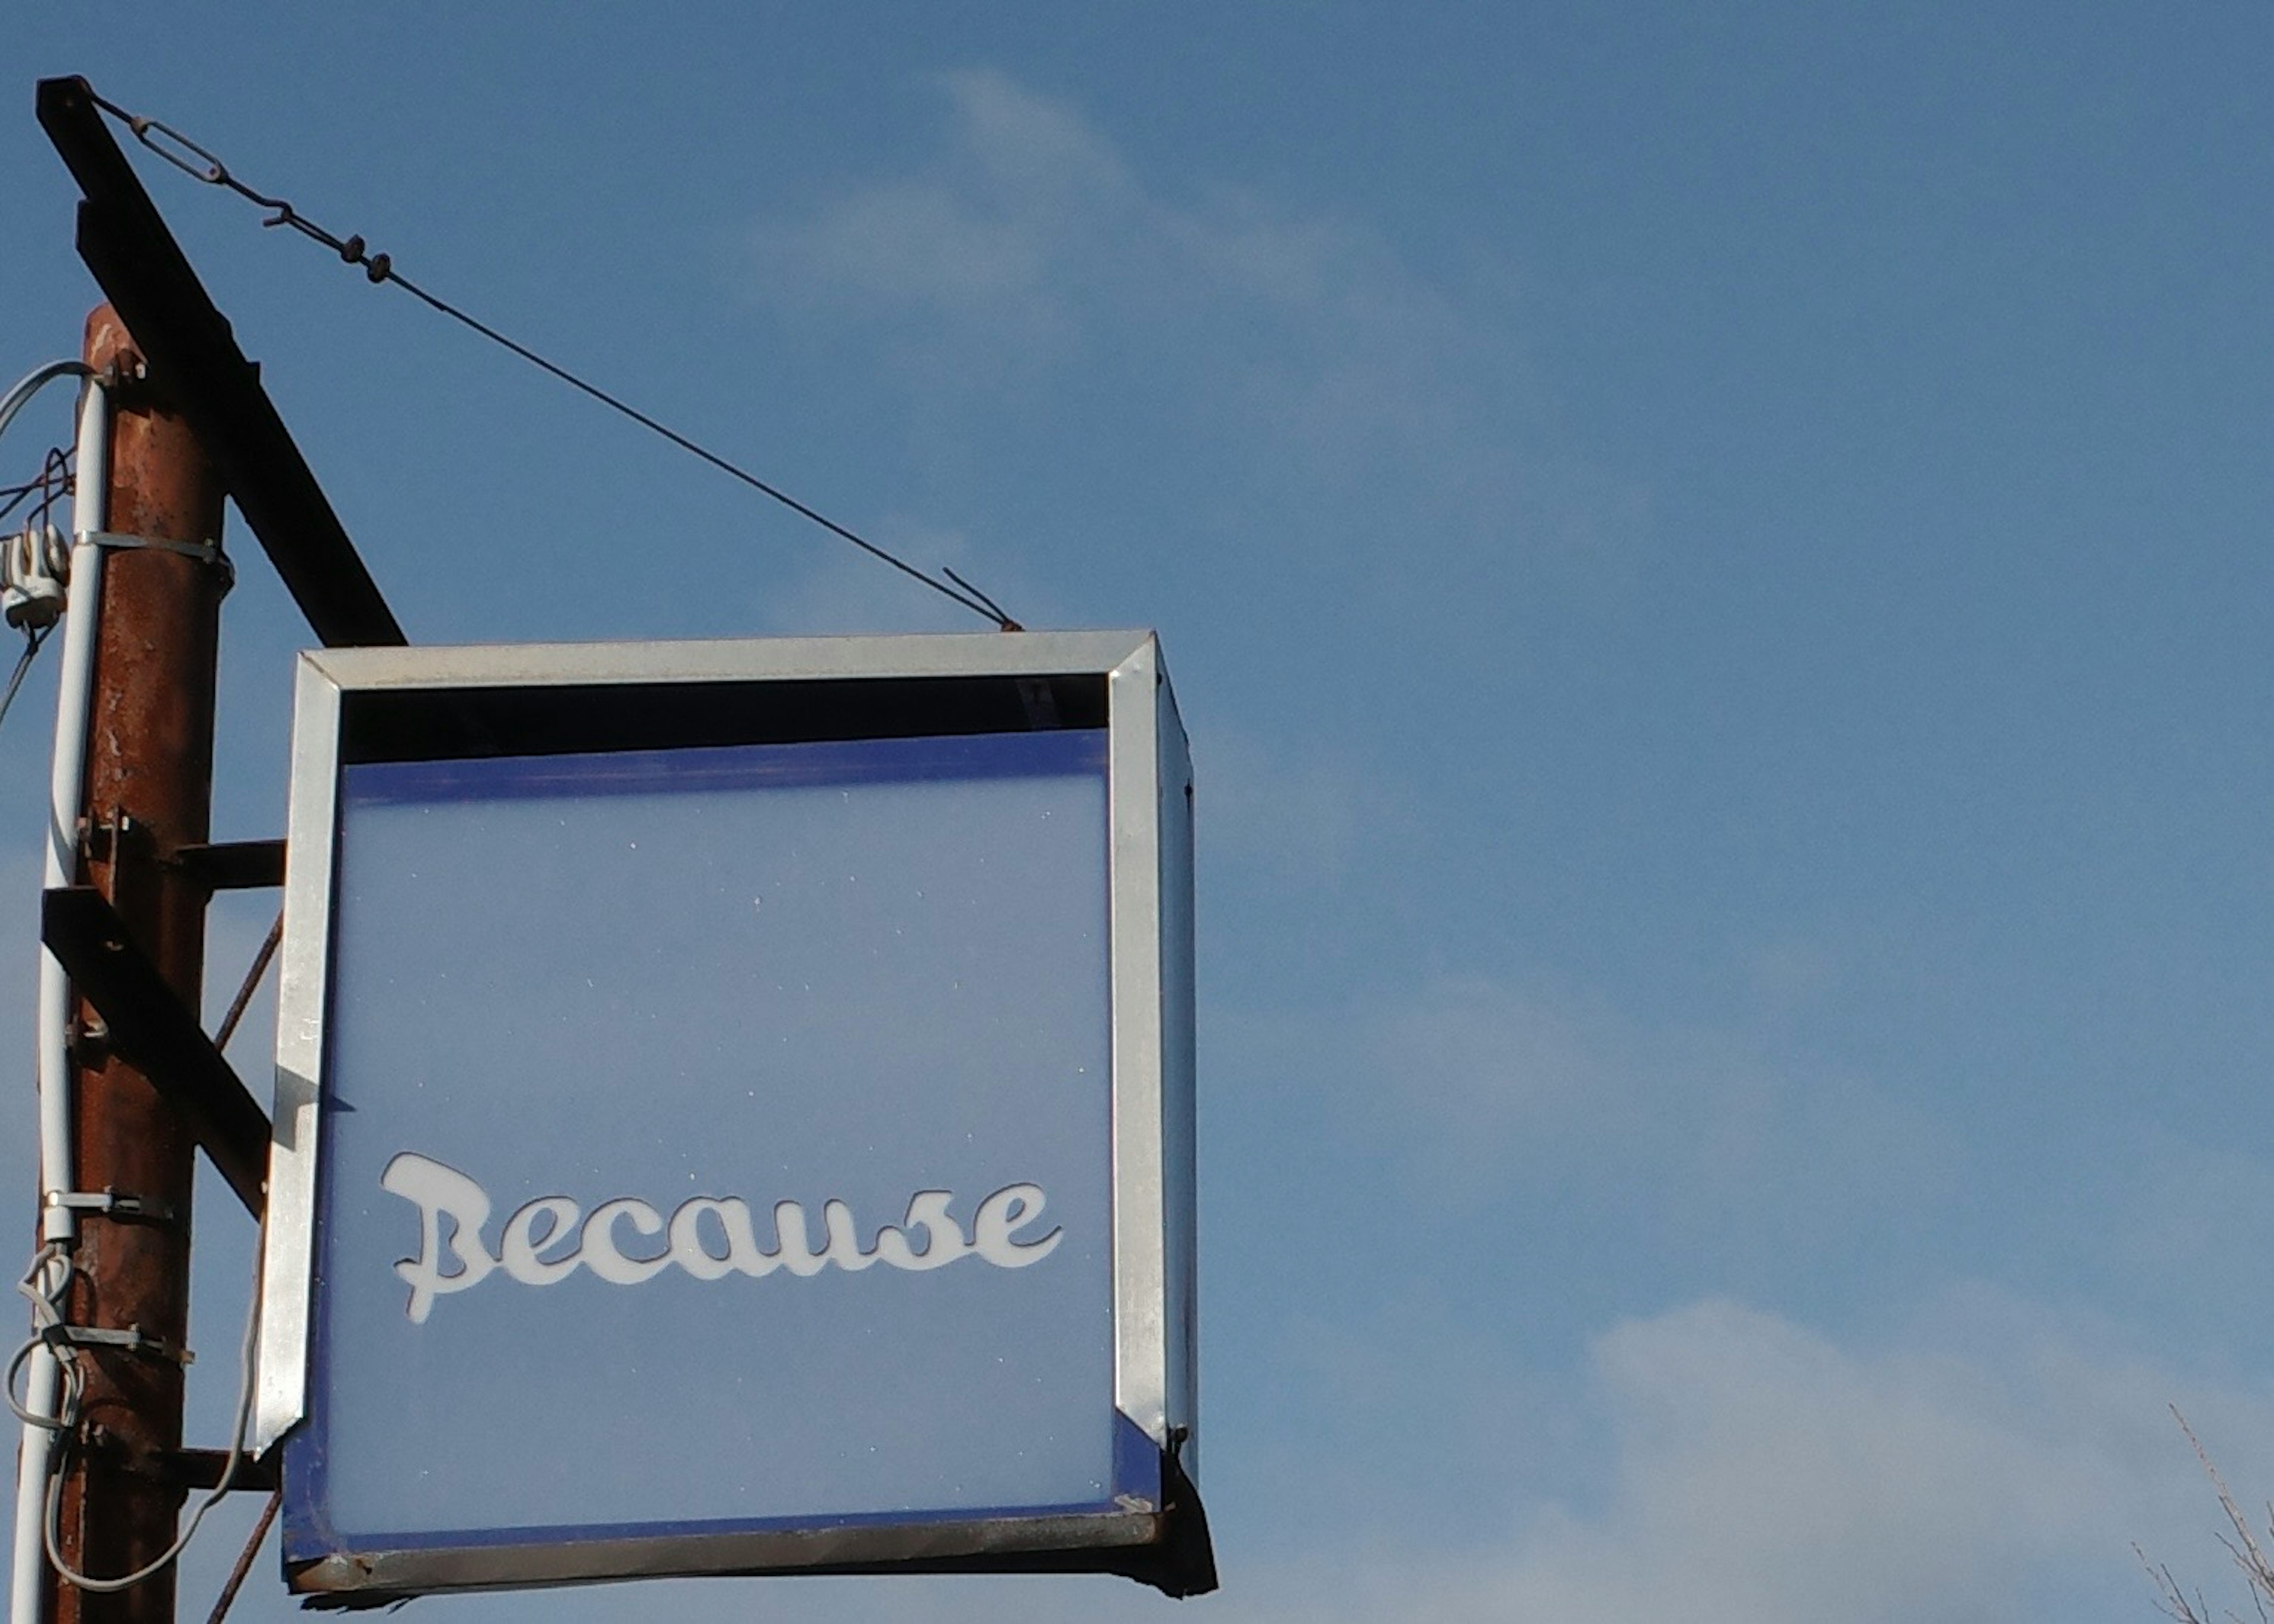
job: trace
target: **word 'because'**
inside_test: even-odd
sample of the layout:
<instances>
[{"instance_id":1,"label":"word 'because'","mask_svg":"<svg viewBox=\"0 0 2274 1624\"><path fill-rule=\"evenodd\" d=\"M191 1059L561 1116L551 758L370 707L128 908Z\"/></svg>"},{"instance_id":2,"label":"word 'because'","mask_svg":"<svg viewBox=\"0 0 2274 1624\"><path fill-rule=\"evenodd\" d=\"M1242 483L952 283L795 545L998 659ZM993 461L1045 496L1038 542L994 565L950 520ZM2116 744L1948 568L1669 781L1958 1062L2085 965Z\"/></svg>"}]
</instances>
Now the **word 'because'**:
<instances>
[{"instance_id":1,"label":"word 'because'","mask_svg":"<svg viewBox=\"0 0 2274 1624\"><path fill-rule=\"evenodd\" d=\"M380 1176L380 1187L413 1203L420 1211L420 1252L394 1266L411 1290L406 1311L413 1324L426 1321L435 1297L471 1289L499 1269L523 1284L549 1287L583 1268L613 1285L637 1285L675 1266L697 1280L716 1281L734 1273L758 1278L779 1269L808 1277L830 1266L854 1273L880 1263L902 1270L928 1271L973 1256L1004 1269L1027 1267L1050 1254L1064 1236L1058 1228L1027 1243L1013 1238L1043 1213L1046 1194L1039 1185L1020 1183L997 1190L979 1202L969 1233L949 1214L952 1192L923 1190L911 1197L901 1226L882 1228L870 1249L862 1249L854 1214L841 1200L827 1200L822 1209L824 1240L817 1251L811 1243L804 1208L794 1200L772 1207L776 1248L760 1247L748 1204L740 1199L698 1196L681 1203L666 1220L655 1207L635 1198L611 1199L584 1214L568 1197L546 1196L524 1203L506 1220L494 1252L484 1237L494 1203L474 1179L440 1162L408 1150L393 1157ZM666 1237L665 1250L646 1256L623 1251L617 1234L626 1224L638 1236ZM443 1273L446 1253L456 1270Z\"/></svg>"}]
</instances>

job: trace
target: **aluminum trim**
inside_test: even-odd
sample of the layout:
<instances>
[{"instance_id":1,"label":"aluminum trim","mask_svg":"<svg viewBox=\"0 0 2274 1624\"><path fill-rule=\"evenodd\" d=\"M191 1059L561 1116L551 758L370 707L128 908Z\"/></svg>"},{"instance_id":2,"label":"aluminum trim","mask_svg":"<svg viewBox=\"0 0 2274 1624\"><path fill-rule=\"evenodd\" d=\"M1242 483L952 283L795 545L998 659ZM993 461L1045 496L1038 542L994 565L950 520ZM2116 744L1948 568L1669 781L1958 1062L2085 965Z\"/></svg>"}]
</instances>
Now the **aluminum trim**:
<instances>
[{"instance_id":1,"label":"aluminum trim","mask_svg":"<svg viewBox=\"0 0 2274 1624\"><path fill-rule=\"evenodd\" d=\"M1164 668L1158 693L1158 800L1160 834L1161 1089L1163 1221L1164 1253L1165 1405L1169 1426L1184 1430L1180 1460L1188 1478L1199 1478L1196 1103L1197 1043L1193 772L1187 741Z\"/></svg>"},{"instance_id":2,"label":"aluminum trim","mask_svg":"<svg viewBox=\"0 0 2274 1624\"><path fill-rule=\"evenodd\" d=\"M1116 1401L1118 1408L1162 1447L1168 1440L1161 1071L1160 854L1158 802L1158 691L1162 681L1156 643L1150 636L1109 673L1109 776L1111 794L1113 1075L1114 1270L1116 1306Z\"/></svg>"},{"instance_id":3,"label":"aluminum trim","mask_svg":"<svg viewBox=\"0 0 2274 1624\"><path fill-rule=\"evenodd\" d=\"M592 683L1057 674L1111 672L1153 640L1149 631L1116 630L1088 632L944 634L888 636L333 649L303 654L341 688L535 687Z\"/></svg>"},{"instance_id":4,"label":"aluminum trim","mask_svg":"<svg viewBox=\"0 0 2274 1624\"><path fill-rule=\"evenodd\" d=\"M280 948L276 1056L262 1270L255 1416L249 1445L256 1455L266 1451L305 1415L313 1262L313 1231L321 1118L319 1108L336 801L341 690L317 660L304 653L296 672L282 936Z\"/></svg>"}]
</instances>

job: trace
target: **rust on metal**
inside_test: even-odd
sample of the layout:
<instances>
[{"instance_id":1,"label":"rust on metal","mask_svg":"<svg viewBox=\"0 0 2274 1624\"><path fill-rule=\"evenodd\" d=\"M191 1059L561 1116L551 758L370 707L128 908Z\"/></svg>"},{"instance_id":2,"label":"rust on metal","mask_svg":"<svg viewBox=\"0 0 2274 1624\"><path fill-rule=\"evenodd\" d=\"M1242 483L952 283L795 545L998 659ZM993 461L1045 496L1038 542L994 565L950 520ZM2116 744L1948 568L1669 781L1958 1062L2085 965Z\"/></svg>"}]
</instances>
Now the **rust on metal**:
<instances>
[{"instance_id":1,"label":"rust on metal","mask_svg":"<svg viewBox=\"0 0 2274 1624\"><path fill-rule=\"evenodd\" d=\"M180 853L208 845L221 568L176 552L121 547L107 556L96 651L83 828L110 832L82 854L83 879L107 896L132 938L190 1010L200 1007L207 888L181 867ZM178 1225L138 1223L90 1213L81 1229L71 1314L81 1325L140 1331L179 1347L187 1340L191 1196L197 1141L188 1125L143 1072L115 1053L75 1072L76 1187L126 1192L185 1217ZM60 1553L76 1570L104 1577L139 1568L170 1545L184 1492L178 1474L135 1470L132 1462L175 1459L182 1445L183 1369L129 1350L87 1349L86 1424L102 1447L72 1450L61 1501ZM114 312L106 304L89 315L84 355L91 368L116 377L107 530L191 544L219 540L223 485ZM173 1618L175 1578L170 1569L115 1596L57 1585L51 1616L56 1624L153 1624Z\"/></svg>"}]
</instances>

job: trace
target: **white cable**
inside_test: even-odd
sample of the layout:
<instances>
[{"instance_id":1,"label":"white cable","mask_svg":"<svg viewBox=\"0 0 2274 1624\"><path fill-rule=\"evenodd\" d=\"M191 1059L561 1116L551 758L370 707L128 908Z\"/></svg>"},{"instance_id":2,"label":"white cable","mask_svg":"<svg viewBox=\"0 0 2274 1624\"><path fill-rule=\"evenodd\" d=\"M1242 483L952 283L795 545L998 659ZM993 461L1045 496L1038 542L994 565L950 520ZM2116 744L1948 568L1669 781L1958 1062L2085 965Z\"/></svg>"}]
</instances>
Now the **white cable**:
<instances>
[{"instance_id":1,"label":"white cable","mask_svg":"<svg viewBox=\"0 0 2274 1624\"><path fill-rule=\"evenodd\" d=\"M94 649L103 567L103 550L83 541L73 547L57 702L43 882L50 889L75 878L78 818L84 786ZM37 1020L41 1228L42 1244L64 1248L77 1237L76 1214L52 1199L70 1190L73 1166L68 1035L71 989L59 961L43 949L40 957ZM44 383L64 376L87 376L77 425L74 532L86 537L105 530L109 461L109 422L107 391L79 362L59 362L36 370L0 402L0 431ZM45 1495L58 1434L49 1426L26 1424L19 1452L11 1553L9 1624L41 1624L44 1572ZM24 1407L38 1415L57 1416L78 1377L44 1344L31 1355Z\"/></svg>"},{"instance_id":2,"label":"white cable","mask_svg":"<svg viewBox=\"0 0 2274 1624\"><path fill-rule=\"evenodd\" d=\"M56 1432L49 1426L26 1422L19 1451L11 1591L11 1624L41 1624L44 1567L43 1536L46 1481L52 1464ZM53 1350L43 1343L34 1350L25 1400L26 1408L38 1414L56 1415L63 1369Z\"/></svg>"},{"instance_id":3,"label":"white cable","mask_svg":"<svg viewBox=\"0 0 2274 1624\"><path fill-rule=\"evenodd\" d=\"M65 378L84 378L91 376L91 369L79 360L57 360L36 368L16 384L0 402L0 433L4 433L18 412L47 384Z\"/></svg>"},{"instance_id":4,"label":"white cable","mask_svg":"<svg viewBox=\"0 0 2274 1624\"><path fill-rule=\"evenodd\" d=\"M173 1544L160 1557L129 1575L106 1579L74 1572L62 1560L59 1535L63 1466L59 1445L77 1425L84 1381L76 1349L49 1343L45 1334L63 1324L78 1224L75 1210L63 1201L73 1177L68 1041L71 989L59 960L41 951L38 1019L41 1251L21 1289L34 1303L34 1338L9 1362L7 1401L25 1425L19 1466L9 1624L41 1624L44 1559L64 1581L87 1592L115 1593L145 1582L178 1560L209 1512L229 1492L245 1450L257 1360L261 1247L256 1241L253 1294L243 1340L239 1391L229 1454L215 1490L197 1506ZM0 400L0 432L40 388L62 377L87 379L79 414L73 528L44 868L46 887L69 885L76 877L79 811L84 792L97 626L106 543L117 541L106 533L110 428L106 387L89 368L76 361L54 363L34 371ZM14 1396L13 1376L27 1362L30 1370L22 1402Z\"/></svg>"},{"instance_id":5,"label":"white cable","mask_svg":"<svg viewBox=\"0 0 2274 1624\"><path fill-rule=\"evenodd\" d=\"M33 1304L34 1335L11 1357L5 1370L6 1399L10 1408L25 1425L51 1432L61 1432L71 1425L81 1384L75 1357L67 1348L61 1352L65 1393L63 1403L44 1402L37 1407L15 1396L16 1378L30 1357L51 1348L46 1334L64 1322L66 1297L72 1273L65 1250L53 1244L43 1246L17 1289Z\"/></svg>"},{"instance_id":6,"label":"white cable","mask_svg":"<svg viewBox=\"0 0 2274 1624\"><path fill-rule=\"evenodd\" d=\"M239 1390L229 1452L215 1488L198 1504L172 1545L161 1555L134 1572L117 1577L98 1579L69 1568L60 1553L60 1504L64 1473L52 1471L46 1485L41 1530L45 1555L61 1578L77 1589L97 1594L117 1593L150 1579L177 1560L195 1536L206 1515L230 1492L237 1468L243 1460L252 1408L257 1358L263 1248L256 1236L252 1297L241 1344Z\"/></svg>"}]
</instances>

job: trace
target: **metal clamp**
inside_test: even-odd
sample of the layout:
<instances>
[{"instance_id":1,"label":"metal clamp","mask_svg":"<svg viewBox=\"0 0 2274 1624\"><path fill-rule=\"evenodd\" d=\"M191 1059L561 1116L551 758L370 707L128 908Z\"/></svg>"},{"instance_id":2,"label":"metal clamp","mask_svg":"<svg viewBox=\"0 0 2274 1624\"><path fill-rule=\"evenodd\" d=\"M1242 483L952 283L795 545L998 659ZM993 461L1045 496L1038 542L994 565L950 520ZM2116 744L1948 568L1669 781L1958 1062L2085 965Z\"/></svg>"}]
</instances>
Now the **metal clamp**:
<instances>
[{"instance_id":1,"label":"metal clamp","mask_svg":"<svg viewBox=\"0 0 2274 1624\"><path fill-rule=\"evenodd\" d=\"M149 550L167 552L190 557L207 565L217 566L223 571L223 592L235 584L234 563L224 554L217 540L195 543L103 530L84 530L74 533L73 543L117 550Z\"/></svg>"},{"instance_id":2,"label":"metal clamp","mask_svg":"<svg viewBox=\"0 0 2274 1624\"><path fill-rule=\"evenodd\" d=\"M47 1208L90 1213L123 1221L147 1222L178 1228L178 1216L169 1206L140 1196L107 1190L100 1192L49 1192L43 1202Z\"/></svg>"},{"instance_id":3,"label":"metal clamp","mask_svg":"<svg viewBox=\"0 0 2274 1624\"><path fill-rule=\"evenodd\" d=\"M58 1323L41 1328L40 1340L58 1351L82 1347L115 1348L186 1367L194 1363L195 1356L191 1350L142 1331L139 1327L116 1329Z\"/></svg>"},{"instance_id":4,"label":"metal clamp","mask_svg":"<svg viewBox=\"0 0 2274 1624\"><path fill-rule=\"evenodd\" d=\"M222 556L218 542L194 543L102 530L84 530L74 533L74 543L122 550L142 549L170 552L191 557L209 564L222 561Z\"/></svg>"}]
</instances>

